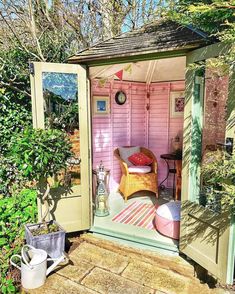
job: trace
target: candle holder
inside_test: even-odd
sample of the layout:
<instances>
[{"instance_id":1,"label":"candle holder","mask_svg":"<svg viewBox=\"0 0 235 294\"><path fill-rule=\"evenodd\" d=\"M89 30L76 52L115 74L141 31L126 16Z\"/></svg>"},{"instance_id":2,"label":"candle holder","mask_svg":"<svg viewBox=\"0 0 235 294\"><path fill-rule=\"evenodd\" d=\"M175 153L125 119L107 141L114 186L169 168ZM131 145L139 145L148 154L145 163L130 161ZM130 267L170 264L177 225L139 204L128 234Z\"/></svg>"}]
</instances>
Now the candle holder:
<instances>
[{"instance_id":1,"label":"candle holder","mask_svg":"<svg viewBox=\"0 0 235 294\"><path fill-rule=\"evenodd\" d=\"M109 195L108 190L108 184L109 170L107 170L105 169L103 164L101 160L99 167L96 171L97 181L96 193L95 206L95 215L101 217L103 217L109 215L109 211L108 198Z\"/></svg>"}]
</instances>

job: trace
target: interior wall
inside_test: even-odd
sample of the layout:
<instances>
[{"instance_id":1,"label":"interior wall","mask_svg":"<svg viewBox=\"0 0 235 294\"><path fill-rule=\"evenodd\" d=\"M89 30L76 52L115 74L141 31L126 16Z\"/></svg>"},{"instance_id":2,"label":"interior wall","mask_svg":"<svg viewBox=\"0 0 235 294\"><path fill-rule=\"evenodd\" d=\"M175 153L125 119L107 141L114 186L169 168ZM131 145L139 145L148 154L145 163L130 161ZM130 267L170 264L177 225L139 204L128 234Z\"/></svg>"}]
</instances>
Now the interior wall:
<instances>
[{"instance_id":1,"label":"interior wall","mask_svg":"<svg viewBox=\"0 0 235 294\"><path fill-rule=\"evenodd\" d=\"M92 80L91 85L91 97L96 96L108 96L110 99L110 113L101 115L92 113L92 128L93 150L93 168L96 168L102 160L106 168L110 169L110 190L116 190L119 183L121 174L119 165L117 161L113 156L113 150L118 147L123 146L143 146L152 150L156 156L158 161L158 179L159 183L165 178L166 172L166 166L164 161L160 159L160 155L169 152L171 148L171 139L176 136L178 132L182 133L183 125L183 117L171 117L170 110L170 93L174 91L180 91L184 90L184 81L153 83L148 86L144 83L116 81L107 82L104 86L100 86L98 80ZM115 101L115 95L118 90L124 90L127 96L127 102L123 105L118 105ZM172 185L170 179L166 185Z\"/></svg>"}]
</instances>

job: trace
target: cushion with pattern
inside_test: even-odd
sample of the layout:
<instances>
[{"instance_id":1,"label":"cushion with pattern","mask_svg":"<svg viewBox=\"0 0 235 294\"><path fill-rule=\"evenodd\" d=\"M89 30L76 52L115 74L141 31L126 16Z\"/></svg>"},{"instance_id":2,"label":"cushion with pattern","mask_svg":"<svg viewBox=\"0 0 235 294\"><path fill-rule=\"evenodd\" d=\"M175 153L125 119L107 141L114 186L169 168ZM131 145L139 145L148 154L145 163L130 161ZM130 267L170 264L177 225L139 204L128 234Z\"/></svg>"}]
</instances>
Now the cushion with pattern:
<instances>
[{"instance_id":1,"label":"cushion with pattern","mask_svg":"<svg viewBox=\"0 0 235 294\"><path fill-rule=\"evenodd\" d=\"M139 153L135 153L128 157L128 159L133 165L140 166L150 165L153 161L154 160L143 153L141 152L137 152Z\"/></svg>"}]
</instances>

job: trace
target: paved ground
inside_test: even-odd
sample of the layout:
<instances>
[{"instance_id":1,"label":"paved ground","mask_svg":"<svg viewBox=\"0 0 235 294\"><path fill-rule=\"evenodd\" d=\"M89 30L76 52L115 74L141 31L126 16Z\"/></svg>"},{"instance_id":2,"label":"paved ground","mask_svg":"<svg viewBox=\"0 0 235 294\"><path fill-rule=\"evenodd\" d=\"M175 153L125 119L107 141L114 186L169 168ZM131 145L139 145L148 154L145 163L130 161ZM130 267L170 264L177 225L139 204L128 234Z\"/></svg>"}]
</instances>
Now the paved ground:
<instances>
[{"instance_id":1,"label":"paved ground","mask_svg":"<svg viewBox=\"0 0 235 294\"><path fill-rule=\"evenodd\" d=\"M202 284L194 275L194 268L180 257L168 257L130 248L131 247L121 246L109 241L102 240L89 234L87 234L74 241L70 255L70 263L57 269L57 271L49 276L44 286L37 289L25 292L32 294L81 294L95 294L99 293L110 294L150 294L171 293L182 294L186 293L193 294L210 294L228 293L222 290L214 290L208 288L207 284Z\"/></svg>"}]
</instances>

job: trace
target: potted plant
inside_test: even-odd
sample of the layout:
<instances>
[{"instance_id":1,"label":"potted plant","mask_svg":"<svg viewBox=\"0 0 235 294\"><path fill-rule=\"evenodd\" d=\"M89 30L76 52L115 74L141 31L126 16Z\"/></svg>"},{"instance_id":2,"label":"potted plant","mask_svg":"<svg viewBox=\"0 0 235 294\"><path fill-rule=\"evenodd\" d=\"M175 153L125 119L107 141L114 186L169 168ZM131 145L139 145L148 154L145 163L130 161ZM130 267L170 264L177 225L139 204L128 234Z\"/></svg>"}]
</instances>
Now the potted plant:
<instances>
[{"instance_id":1,"label":"potted plant","mask_svg":"<svg viewBox=\"0 0 235 294\"><path fill-rule=\"evenodd\" d=\"M38 188L38 194L46 208L45 212L42 217L41 223L35 224L26 224L25 229L27 243L37 248L46 250L49 256L53 258L60 256L64 250L65 242L65 232L57 222L53 221L46 221L49 213L49 197L51 189L55 184L56 175L62 170L66 170L67 160L73 155L71 151L71 144L65 132L54 129L45 129L47 130L27 128L19 135L13 141L11 148L11 154L13 157L15 163L22 172L23 176L29 181L34 181Z\"/></svg>"}]
</instances>

